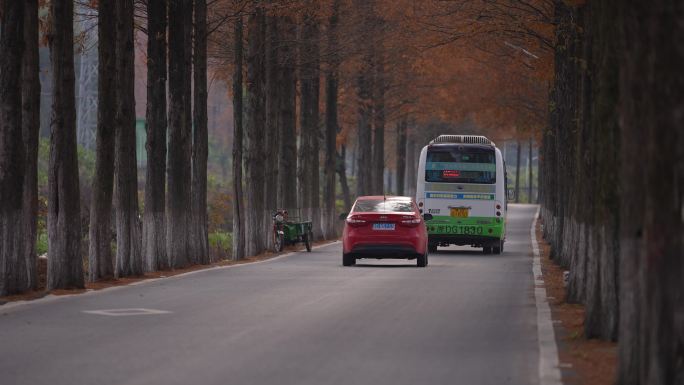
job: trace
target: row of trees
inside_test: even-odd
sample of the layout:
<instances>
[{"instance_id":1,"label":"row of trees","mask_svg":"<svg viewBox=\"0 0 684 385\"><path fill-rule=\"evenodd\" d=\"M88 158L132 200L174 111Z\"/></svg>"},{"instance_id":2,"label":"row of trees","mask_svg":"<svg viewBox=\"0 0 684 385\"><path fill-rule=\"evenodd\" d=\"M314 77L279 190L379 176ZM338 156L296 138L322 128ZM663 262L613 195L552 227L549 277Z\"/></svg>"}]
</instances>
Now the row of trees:
<instances>
[{"instance_id":1,"label":"row of trees","mask_svg":"<svg viewBox=\"0 0 684 385\"><path fill-rule=\"evenodd\" d=\"M68 215L50 217L51 228L49 257L52 275L70 274L63 284L51 281L49 288L82 286L80 241L88 233L88 279L95 280L206 262L207 66L218 77L232 83L234 111L233 150L233 259L256 254L268 248L270 211L277 207L302 208L302 215L314 220L316 237L334 237L338 185L344 206L350 207L353 194L383 194L390 175L396 175L395 193L402 194L404 186L415 185L416 152L434 136L471 122L496 140L509 138L517 131L531 136L545 117L542 97L549 60L546 26L551 25L547 1L539 7L515 0L508 6L492 3L426 1L418 8L411 0L286 0L218 0L207 3L199 0L151 0L91 3L98 8L99 102L96 159L89 229L78 228L78 180L73 133L73 46L51 51L54 75L55 116L52 135L55 183L49 189L72 188L51 195L50 210L66 210ZM147 160L143 206L138 205L133 129L133 37L146 35L146 77L146 81ZM18 247L34 247L35 231L35 187L31 187L37 137L30 123L3 126L3 135L22 127L23 150L3 140L3 159L17 156L25 158L23 180L30 184L22 189L26 232L18 234L14 225L3 226L3 241L15 237ZM48 41L55 44L55 36L73 39L72 20L55 22L55 10L73 14L72 1L50 1ZM23 69L20 91L26 95L22 103L27 123L38 109L30 104L38 94L37 70ZM24 275L17 262L26 261L27 277L35 267L35 251L26 250L24 258L3 254L3 277ZM28 48L12 60L3 61L2 74L11 74L10 63L31 63L30 52L38 46L38 28L27 20L21 28L36 35L24 40ZM3 221L14 224L10 211L16 206L17 183L2 184L8 198ZM3 28L17 27L7 1ZM7 47L21 43L14 33L1 35ZM353 158L353 178L347 179L347 158ZM116 254L111 246L113 223L116 228ZM4 90L17 89L9 76ZM24 14L36 17L28 2ZM69 69L66 79L61 77L63 67ZM25 287L35 287L33 277ZM11 105L12 95L2 100ZM454 122L442 126L434 121Z\"/></svg>"},{"instance_id":2,"label":"row of trees","mask_svg":"<svg viewBox=\"0 0 684 385\"><path fill-rule=\"evenodd\" d=\"M684 291L682 250L684 238L682 213L684 170L684 136L681 126L684 95L684 59L682 42L671 36L682 36L684 7L681 2L664 0L650 2L604 0L572 3L555 0L555 78L551 95L550 125L543 135L541 180L544 232L552 247L554 260L569 270L568 301L586 304L585 332L588 337L619 340L618 384L681 384L684 374L681 358L684 341Z\"/></svg>"},{"instance_id":3,"label":"row of trees","mask_svg":"<svg viewBox=\"0 0 684 385\"><path fill-rule=\"evenodd\" d=\"M270 211L277 207L292 209L299 208L301 216L313 219L317 238L336 238L336 200L338 179L347 208L352 201L345 168L346 143L339 141L342 129L340 107L345 107L346 97L355 107L357 156L360 167L356 181L357 195L380 194L384 192L384 175L386 164L384 131L388 113L399 109L386 100L391 75L398 74L398 69L387 68L389 29L378 13L378 1L322 1L304 0L297 2L255 1L225 3L224 14L233 16L235 22L232 30L218 28L218 36L233 35L233 45L229 49L217 42L215 55L232 57L235 120L233 162L234 186L233 254L236 258L260 253L268 247L270 218ZM406 112L391 117L402 127L406 126ZM247 183L243 192L242 167ZM405 155L406 145L398 151Z\"/></svg>"},{"instance_id":4,"label":"row of trees","mask_svg":"<svg viewBox=\"0 0 684 385\"><path fill-rule=\"evenodd\" d=\"M207 13L205 0L150 0L145 3L148 59L147 128L147 149L149 161L145 189L145 211L141 225L135 145L134 0L98 1L98 115L96 161L89 232L88 279L92 281L141 274L145 271L184 267L189 263L208 263L206 198L207 168ZM38 80L39 5L37 1L2 1L2 22L0 75L2 79L0 172L2 212L1 218L0 295L12 294L35 288L37 284L36 267L37 170L40 84ZM84 272L76 134L73 15L75 2L68 0L50 0L47 5L49 9L48 28L44 33L50 49L53 97L50 137L50 161L48 173L48 259L47 290L84 287ZM115 256L112 251L111 210L115 212ZM167 123L167 85L169 105Z\"/></svg>"}]
</instances>

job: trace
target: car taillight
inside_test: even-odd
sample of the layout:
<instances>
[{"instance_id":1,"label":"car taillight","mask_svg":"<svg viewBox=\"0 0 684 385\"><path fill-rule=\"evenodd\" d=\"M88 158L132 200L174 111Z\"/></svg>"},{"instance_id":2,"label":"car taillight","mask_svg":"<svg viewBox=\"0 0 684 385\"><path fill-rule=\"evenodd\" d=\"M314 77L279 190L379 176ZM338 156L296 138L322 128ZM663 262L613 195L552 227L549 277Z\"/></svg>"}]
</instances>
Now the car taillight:
<instances>
[{"instance_id":1,"label":"car taillight","mask_svg":"<svg viewBox=\"0 0 684 385\"><path fill-rule=\"evenodd\" d=\"M366 224L366 221L362 219L351 217L346 219L346 223L353 227L357 227Z\"/></svg>"},{"instance_id":2,"label":"car taillight","mask_svg":"<svg viewBox=\"0 0 684 385\"><path fill-rule=\"evenodd\" d=\"M421 219L417 218L412 218L414 219L407 219L401 220L401 224L406 226L413 227L417 226L421 223Z\"/></svg>"}]
</instances>

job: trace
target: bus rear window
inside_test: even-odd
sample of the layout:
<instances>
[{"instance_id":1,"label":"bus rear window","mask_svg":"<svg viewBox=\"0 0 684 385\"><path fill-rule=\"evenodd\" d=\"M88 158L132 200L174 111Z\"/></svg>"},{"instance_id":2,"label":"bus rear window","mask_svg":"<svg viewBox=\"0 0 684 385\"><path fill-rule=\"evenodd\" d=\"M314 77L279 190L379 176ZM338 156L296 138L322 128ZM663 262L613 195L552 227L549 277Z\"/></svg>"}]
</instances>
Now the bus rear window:
<instances>
[{"instance_id":1,"label":"bus rear window","mask_svg":"<svg viewBox=\"0 0 684 385\"><path fill-rule=\"evenodd\" d=\"M429 148L427 154L425 172L425 182L492 184L496 183L496 162L495 152L493 148L486 147L466 146L441 146L434 148Z\"/></svg>"}]
</instances>

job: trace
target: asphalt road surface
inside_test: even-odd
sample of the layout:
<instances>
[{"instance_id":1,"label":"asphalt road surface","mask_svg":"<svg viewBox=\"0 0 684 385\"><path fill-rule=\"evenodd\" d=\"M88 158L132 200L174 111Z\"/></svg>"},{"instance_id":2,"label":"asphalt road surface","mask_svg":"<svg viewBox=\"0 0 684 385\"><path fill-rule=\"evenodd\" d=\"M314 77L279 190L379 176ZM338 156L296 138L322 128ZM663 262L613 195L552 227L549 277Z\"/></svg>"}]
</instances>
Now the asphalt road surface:
<instances>
[{"instance_id":1,"label":"asphalt road surface","mask_svg":"<svg viewBox=\"0 0 684 385\"><path fill-rule=\"evenodd\" d=\"M430 255L428 268L415 268L415 261L395 260L362 260L354 267L342 268L341 243L261 263L221 269L211 269L194 274L83 295L44 300L20 306L0 306L0 385L156 384L279 384L389 384L393 385L458 384L467 385L538 384L538 345L529 229L537 206L509 205L508 238L503 255L483 255L480 249L462 248L443 249Z\"/></svg>"}]
</instances>

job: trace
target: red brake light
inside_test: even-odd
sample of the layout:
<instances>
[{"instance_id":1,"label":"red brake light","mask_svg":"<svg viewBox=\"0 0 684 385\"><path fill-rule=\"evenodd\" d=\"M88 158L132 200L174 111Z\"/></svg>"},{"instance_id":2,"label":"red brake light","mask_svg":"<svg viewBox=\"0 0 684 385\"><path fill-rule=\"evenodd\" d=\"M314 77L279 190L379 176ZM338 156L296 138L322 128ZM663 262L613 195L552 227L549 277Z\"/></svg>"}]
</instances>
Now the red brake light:
<instances>
[{"instance_id":1,"label":"red brake light","mask_svg":"<svg viewBox=\"0 0 684 385\"><path fill-rule=\"evenodd\" d=\"M362 225L366 224L366 221L365 220L353 217L350 217L346 219L346 223L351 226L354 227L362 226Z\"/></svg>"}]
</instances>

